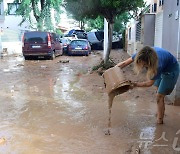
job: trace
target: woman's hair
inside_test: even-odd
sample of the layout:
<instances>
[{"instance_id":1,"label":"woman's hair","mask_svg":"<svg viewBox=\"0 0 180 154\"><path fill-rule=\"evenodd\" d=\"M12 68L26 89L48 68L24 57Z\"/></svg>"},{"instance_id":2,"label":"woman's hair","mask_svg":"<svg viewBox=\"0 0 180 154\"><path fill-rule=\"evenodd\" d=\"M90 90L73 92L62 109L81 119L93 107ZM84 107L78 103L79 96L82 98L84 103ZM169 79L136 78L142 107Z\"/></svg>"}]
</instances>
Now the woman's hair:
<instances>
[{"instance_id":1,"label":"woman's hair","mask_svg":"<svg viewBox=\"0 0 180 154\"><path fill-rule=\"evenodd\" d=\"M135 61L134 69L137 74L139 74L142 70L145 64L145 67L147 67L147 74L146 74L148 79L150 79L154 77L157 73L158 62L158 58L156 53L154 49L148 46L143 47L140 51L139 51L135 57L134 63Z\"/></svg>"}]
</instances>

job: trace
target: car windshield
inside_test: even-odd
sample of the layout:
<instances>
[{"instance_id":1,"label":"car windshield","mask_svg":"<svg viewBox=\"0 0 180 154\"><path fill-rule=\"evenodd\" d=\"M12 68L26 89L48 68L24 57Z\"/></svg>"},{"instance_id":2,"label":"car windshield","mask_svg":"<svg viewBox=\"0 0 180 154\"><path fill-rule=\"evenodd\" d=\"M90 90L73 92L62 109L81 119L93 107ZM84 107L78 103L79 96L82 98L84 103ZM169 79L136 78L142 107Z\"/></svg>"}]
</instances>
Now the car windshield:
<instances>
[{"instance_id":1,"label":"car windshield","mask_svg":"<svg viewBox=\"0 0 180 154\"><path fill-rule=\"evenodd\" d=\"M69 43L69 40L65 39L63 39L60 41L64 44L65 43Z\"/></svg>"},{"instance_id":2,"label":"car windshield","mask_svg":"<svg viewBox=\"0 0 180 154\"><path fill-rule=\"evenodd\" d=\"M98 40L100 41L104 39L104 32L102 31L99 31L95 32L95 34Z\"/></svg>"},{"instance_id":3,"label":"car windshield","mask_svg":"<svg viewBox=\"0 0 180 154\"><path fill-rule=\"evenodd\" d=\"M77 41L73 41L72 40L71 45L75 46L79 46L77 45L82 46L83 46L87 45L87 41L79 40L75 40Z\"/></svg>"},{"instance_id":4,"label":"car windshield","mask_svg":"<svg viewBox=\"0 0 180 154\"><path fill-rule=\"evenodd\" d=\"M84 33L86 31L82 30L75 30L75 32L80 33Z\"/></svg>"},{"instance_id":5,"label":"car windshield","mask_svg":"<svg viewBox=\"0 0 180 154\"><path fill-rule=\"evenodd\" d=\"M36 42L37 43L46 43L47 41L47 33L43 32L28 32L30 33L25 33L24 36L24 42L27 43L27 42L32 43Z\"/></svg>"}]
</instances>

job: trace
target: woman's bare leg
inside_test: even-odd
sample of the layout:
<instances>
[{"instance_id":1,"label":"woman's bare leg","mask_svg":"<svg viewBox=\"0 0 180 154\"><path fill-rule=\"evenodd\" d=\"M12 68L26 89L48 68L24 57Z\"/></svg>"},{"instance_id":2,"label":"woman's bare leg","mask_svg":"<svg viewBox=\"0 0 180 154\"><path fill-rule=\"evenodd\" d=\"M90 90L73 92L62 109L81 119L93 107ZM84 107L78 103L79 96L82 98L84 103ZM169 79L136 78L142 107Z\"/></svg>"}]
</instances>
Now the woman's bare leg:
<instances>
[{"instance_id":1,"label":"woman's bare leg","mask_svg":"<svg viewBox=\"0 0 180 154\"><path fill-rule=\"evenodd\" d=\"M165 111L165 106L164 101L165 95L159 94L158 92L157 97L157 123L159 124L163 124L164 113Z\"/></svg>"}]
</instances>

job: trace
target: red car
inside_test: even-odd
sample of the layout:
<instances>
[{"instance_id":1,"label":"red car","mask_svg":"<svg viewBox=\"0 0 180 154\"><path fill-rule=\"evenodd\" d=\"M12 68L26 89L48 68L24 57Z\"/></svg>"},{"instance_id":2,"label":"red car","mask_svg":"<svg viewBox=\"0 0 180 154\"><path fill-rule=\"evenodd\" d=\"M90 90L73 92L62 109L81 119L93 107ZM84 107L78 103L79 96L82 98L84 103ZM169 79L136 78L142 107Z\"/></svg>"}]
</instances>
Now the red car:
<instances>
[{"instance_id":1,"label":"red car","mask_svg":"<svg viewBox=\"0 0 180 154\"><path fill-rule=\"evenodd\" d=\"M26 60L32 57L44 58L46 57L52 60L57 56L62 55L63 53L63 48L61 43L58 37L55 33L47 32L33 31L31 32L25 32L23 38L22 42L23 40L22 52L25 59Z\"/></svg>"}]
</instances>

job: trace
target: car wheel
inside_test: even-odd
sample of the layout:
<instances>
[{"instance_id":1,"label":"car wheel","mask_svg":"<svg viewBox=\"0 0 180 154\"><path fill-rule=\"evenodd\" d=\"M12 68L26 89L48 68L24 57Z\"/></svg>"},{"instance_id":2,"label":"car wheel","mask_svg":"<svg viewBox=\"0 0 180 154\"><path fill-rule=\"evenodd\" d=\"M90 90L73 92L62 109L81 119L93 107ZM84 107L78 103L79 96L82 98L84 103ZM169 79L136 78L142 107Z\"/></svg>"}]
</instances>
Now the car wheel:
<instances>
[{"instance_id":1,"label":"car wheel","mask_svg":"<svg viewBox=\"0 0 180 154\"><path fill-rule=\"evenodd\" d=\"M101 43L101 49L104 50L104 40L102 40Z\"/></svg>"},{"instance_id":2,"label":"car wheel","mask_svg":"<svg viewBox=\"0 0 180 154\"><path fill-rule=\"evenodd\" d=\"M54 60L55 58L55 53L53 52L50 58L50 60Z\"/></svg>"},{"instance_id":3,"label":"car wheel","mask_svg":"<svg viewBox=\"0 0 180 154\"><path fill-rule=\"evenodd\" d=\"M67 52L68 56L71 56L71 52L67 51L69 52Z\"/></svg>"},{"instance_id":4,"label":"car wheel","mask_svg":"<svg viewBox=\"0 0 180 154\"><path fill-rule=\"evenodd\" d=\"M67 50L65 49L63 49L63 55L67 55Z\"/></svg>"},{"instance_id":5,"label":"car wheel","mask_svg":"<svg viewBox=\"0 0 180 154\"><path fill-rule=\"evenodd\" d=\"M62 48L60 56L62 56L64 53L63 49Z\"/></svg>"},{"instance_id":6,"label":"car wheel","mask_svg":"<svg viewBox=\"0 0 180 154\"><path fill-rule=\"evenodd\" d=\"M85 56L89 56L89 52L88 51L85 55Z\"/></svg>"},{"instance_id":7,"label":"car wheel","mask_svg":"<svg viewBox=\"0 0 180 154\"><path fill-rule=\"evenodd\" d=\"M25 61L26 60L29 60L31 58L27 56L24 56Z\"/></svg>"}]
</instances>

